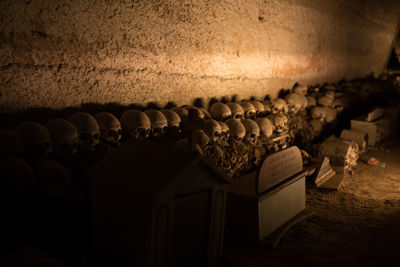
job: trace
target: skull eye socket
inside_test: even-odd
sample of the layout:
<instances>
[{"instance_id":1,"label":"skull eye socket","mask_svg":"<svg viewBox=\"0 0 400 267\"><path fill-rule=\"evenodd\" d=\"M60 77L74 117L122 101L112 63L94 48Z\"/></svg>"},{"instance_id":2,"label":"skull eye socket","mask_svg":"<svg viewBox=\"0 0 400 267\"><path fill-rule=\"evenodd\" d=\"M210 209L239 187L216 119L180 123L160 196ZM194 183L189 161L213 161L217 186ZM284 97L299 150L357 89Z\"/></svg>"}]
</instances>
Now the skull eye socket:
<instances>
[{"instance_id":1,"label":"skull eye socket","mask_svg":"<svg viewBox=\"0 0 400 267\"><path fill-rule=\"evenodd\" d=\"M168 128L168 126L165 126L162 128L164 132L166 132Z\"/></svg>"},{"instance_id":2,"label":"skull eye socket","mask_svg":"<svg viewBox=\"0 0 400 267\"><path fill-rule=\"evenodd\" d=\"M71 148L69 144L61 144L58 146L58 150L61 152L68 152L72 149Z\"/></svg>"},{"instance_id":3,"label":"skull eye socket","mask_svg":"<svg viewBox=\"0 0 400 267\"><path fill-rule=\"evenodd\" d=\"M148 135L146 134L150 131L143 128L139 128L138 127L137 132L140 136L143 136Z\"/></svg>"},{"instance_id":4,"label":"skull eye socket","mask_svg":"<svg viewBox=\"0 0 400 267\"><path fill-rule=\"evenodd\" d=\"M241 118L241 114L238 113L234 115L235 120L236 119L240 119Z\"/></svg>"},{"instance_id":5,"label":"skull eye socket","mask_svg":"<svg viewBox=\"0 0 400 267\"><path fill-rule=\"evenodd\" d=\"M99 140L100 136L100 134L96 133L93 135L93 139L95 140Z\"/></svg>"},{"instance_id":6,"label":"skull eye socket","mask_svg":"<svg viewBox=\"0 0 400 267\"><path fill-rule=\"evenodd\" d=\"M83 141L90 141L91 139L91 135L88 133L81 133L79 137L80 140Z\"/></svg>"},{"instance_id":7,"label":"skull eye socket","mask_svg":"<svg viewBox=\"0 0 400 267\"><path fill-rule=\"evenodd\" d=\"M158 128L154 128L153 131L155 133L161 133L162 132L162 128L156 127Z\"/></svg>"},{"instance_id":8,"label":"skull eye socket","mask_svg":"<svg viewBox=\"0 0 400 267\"><path fill-rule=\"evenodd\" d=\"M49 149L51 149L51 145L52 146L50 142L46 142L42 145L44 145L44 148Z\"/></svg>"},{"instance_id":9,"label":"skull eye socket","mask_svg":"<svg viewBox=\"0 0 400 267\"><path fill-rule=\"evenodd\" d=\"M109 137L113 137L117 136L117 131L113 130L111 130L107 132L107 134Z\"/></svg>"},{"instance_id":10,"label":"skull eye socket","mask_svg":"<svg viewBox=\"0 0 400 267\"><path fill-rule=\"evenodd\" d=\"M220 133L218 131L214 131L213 136L218 137L220 136Z\"/></svg>"},{"instance_id":11,"label":"skull eye socket","mask_svg":"<svg viewBox=\"0 0 400 267\"><path fill-rule=\"evenodd\" d=\"M251 133L250 136L251 138L255 138L257 136L253 133Z\"/></svg>"}]
</instances>

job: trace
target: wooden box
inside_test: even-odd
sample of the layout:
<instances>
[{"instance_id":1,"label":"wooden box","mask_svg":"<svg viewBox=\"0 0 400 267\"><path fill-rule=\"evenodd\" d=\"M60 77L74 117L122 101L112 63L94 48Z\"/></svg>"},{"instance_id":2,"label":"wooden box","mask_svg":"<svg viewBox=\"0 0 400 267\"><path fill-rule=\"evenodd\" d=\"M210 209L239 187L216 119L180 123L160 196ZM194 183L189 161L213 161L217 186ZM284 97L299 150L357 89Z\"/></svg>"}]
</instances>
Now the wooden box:
<instances>
[{"instance_id":1,"label":"wooden box","mask_svg":"<svg viewBox=\"0 0 400 267\"><path fill-rule=\"evenodd\" d=\"M387 116L383 116L375 120L371 121L367 121L368 115L363 115L352 120L351 121L351 130L353 130L368 133L368 146L374 146L390 134L390 120Z\"/></svg>"},{"instance_id":2,"label":"wooden box","mask_svg":"<svg viewBox=\"0 0 400 267\"><path fill-rule=\"evenodd\" d=\"M94 266L214 266L218 264L222 250L224 226L227 181L224 175L211 165L190 152L177 149L171 146L145 142L127 142L113 154L95 167L89 173L93 183L92 197L93 225L92 254L91 261Z\"/></svg>"},{"instance_id":3,"label":"wooden box","mask_svg":"<svg viewBox=\"0 0 400 267\"><path fill-rule=\"evenodd\" d=\"M243 238L262 240L305 209L306 205L305 192L306 172L303 170L301 153L297 147L293 146L283 150L272 154L265 159L258 171L249 174L232 181L228 188L227 217L227 222L233 236Z\"/></svg>"}]
</instances>

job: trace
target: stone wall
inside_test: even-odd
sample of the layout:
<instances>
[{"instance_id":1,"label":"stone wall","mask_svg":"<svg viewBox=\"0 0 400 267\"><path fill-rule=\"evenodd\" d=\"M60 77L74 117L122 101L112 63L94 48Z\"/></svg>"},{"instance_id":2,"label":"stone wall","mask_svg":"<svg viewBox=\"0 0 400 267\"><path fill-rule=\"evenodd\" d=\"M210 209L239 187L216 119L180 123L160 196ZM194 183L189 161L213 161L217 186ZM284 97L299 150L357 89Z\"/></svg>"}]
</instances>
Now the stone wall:
<instances>
[{"instance_id":1,"label":"stone wall","mask_svg":"<svg viewBox=\"0 0 400 267\"><path fill-rule=\"evenodd\" d=\"M362 0L225 0L100 0L96 1L82 0L2 0L0 4L0 112L15 112L35 107L46 107L58 109L92 102L102 104L113 102L121 104L156 102L163 104L172 100L179 104L189 104L197 97L211 98L237 94L245 99L251 96L263 98L267 93L274 97L281 88L288 88L298 81L308 84L314 84L326 81L335 82L343 78L361 77L371 73L379 74L383 71L390 51L399 20L400 8L396 0L388 1Z\"/></svg>"}]
</instances>

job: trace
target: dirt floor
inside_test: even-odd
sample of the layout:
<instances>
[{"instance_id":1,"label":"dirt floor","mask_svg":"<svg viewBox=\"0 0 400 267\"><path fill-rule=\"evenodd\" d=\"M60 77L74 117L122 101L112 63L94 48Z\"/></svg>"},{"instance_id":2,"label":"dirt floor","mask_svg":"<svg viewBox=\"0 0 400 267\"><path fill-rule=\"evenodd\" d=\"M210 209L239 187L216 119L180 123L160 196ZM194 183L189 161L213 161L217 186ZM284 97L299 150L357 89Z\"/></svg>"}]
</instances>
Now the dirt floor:
<instances>
[{"instance_id":1,"label":"dirt floor","mask_svg":"<svg viewBox=\"0 0 400 267\"><path fill-rule=\"evenodd\" d=\"M318 188L307 186L307 207L317 214L300 222L291 228L284 236L276 248L270 248L263 245L253 244L226 244L226 257L233 266L400 266L400 143L391 141L362 155L353 175L345 178L337 191ZM371 167L365 163L370 157L374 157L381 161L381 166Z\"/></svg>"}]
</instances>

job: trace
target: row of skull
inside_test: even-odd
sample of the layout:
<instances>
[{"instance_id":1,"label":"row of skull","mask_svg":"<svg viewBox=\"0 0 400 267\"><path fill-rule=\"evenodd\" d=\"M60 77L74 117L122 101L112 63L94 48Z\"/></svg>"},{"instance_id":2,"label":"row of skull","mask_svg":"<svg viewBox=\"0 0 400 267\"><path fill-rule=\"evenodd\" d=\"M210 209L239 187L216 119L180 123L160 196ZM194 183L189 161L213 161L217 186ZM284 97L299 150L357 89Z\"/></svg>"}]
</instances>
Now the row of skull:
<instances>
[{"instance_id":1,"label":"row of skull","mask_svg":"<svg viewBox=\"0 0 400 267\"><path fill-rule=\"evenodd\" d=\"M26 151L33 150L32 154L41 154L34 157L44 158L51 150L53 144L53 151L60 153L75 153L79 145L82 150L93 150L101 139L112 144L119 144L123 132L133 138L146 138L150 136L156 139L168 133L173 136L177 136L181 130L181 122L187 120L190 110L195 111L199 118L208 120L213 119L220 122L229 122L231 135L241 136L244 128L237 126L235 121L229 119L243 120L242 124L249 124L249 119L256 121L269 115L269 128L274 127L276 131L283 132L287 128L288 118L283 114L294 114L307 109L312 120L310 124L317 129L324 123L333 121L336 117L337 113L341 112L348 102L345 95L335 92L336 88L330 84L324 87L323 93L314 91L309 93L309 88L304 85L297 85L291 93L282 98L263 101L253 100L249 101L222 103L214 103L208 110L187 105L170 109L157 110L151 109L143 111L135 110L124 111L119 121L113 114L106 112L102 112L93 116L85 112L77 112L71 115L67 120L59 118L52 119L47 122L46 127L36 122L23 122L17 127L17 131ZM19 139L15 134L7 130L0 130L0 138L4 143L2 150L20 150L20 142L14 141ZM261 134L266 131L260 130Z\"/></svg>"}]
</instances>

